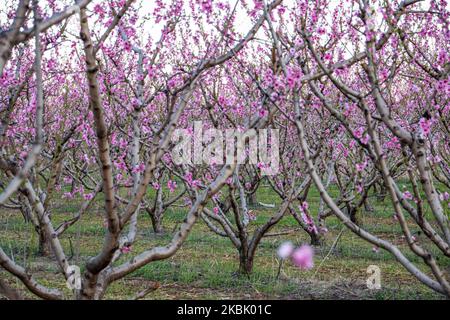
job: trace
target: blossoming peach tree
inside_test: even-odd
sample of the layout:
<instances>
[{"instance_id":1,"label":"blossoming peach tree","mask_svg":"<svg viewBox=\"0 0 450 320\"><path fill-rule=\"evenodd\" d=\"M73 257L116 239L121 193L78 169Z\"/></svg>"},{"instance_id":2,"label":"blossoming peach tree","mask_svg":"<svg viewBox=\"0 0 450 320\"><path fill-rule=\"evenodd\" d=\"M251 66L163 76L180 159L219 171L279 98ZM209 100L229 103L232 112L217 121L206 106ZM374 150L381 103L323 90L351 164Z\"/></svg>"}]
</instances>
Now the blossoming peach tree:
<instances>
[{"instance_id":1,"label":"blossoming peach tree","mask_svg":"<svg viewBox=\"0 0 450 320\"><path fill-rule=\"evenodd\" d=\"M39 253L55 260L63 282L69 283L70 291L48 287L4 250L0 234L0 269L19 279L27 290L44 299L102 299L109 285L150 263L173 256L183 244L196 223L204 223L213 233L228 238L239 254L240 272L251 273L259 243L281 219L291 214L300 226L295 232L306 232L312 241L297 248L287 241L277 251L280 260L290 259L300 269L314 268L314 250L327 232L327 217L334 216L356 235L391 253L398 262L429 288L450 297L450 286L445 268L450 257L449 192L450 185L449 126L450 98L449 10L446 1L404 0L400 1L254 0L230 1L193 0L149 2L136 0L8 0L0 5L0 206L23 217L39 238ZM72 265L65 233L100 203L104 234L100 250L80 267ZM362 209L372 211L371 194L391 200L392 218L400 227L411 253L422 259L430 270L423 270L394 243L363 228L359 219ZM181 203L189 208L182 223L177 226L167 244L134 252L143 214L149 214L154 233L170 232L164 229L164 214ZM277 195L280 202L264 222L251 208L276 205L258 202L258 190L265 188ZM52 212L61 200L74 202L77 211L62 221L53 218ZM0 294L19 299L22 293L3 280L0 271ZM321 193L317 212L311 208L307 198L312 187ZM233 129L231 148L219 146L227 138L216 133ZM248 22L244 29L239 22L243 15ZM200 123L203 131L198 134L193 123ZM259 227L253 228L254 219L261 219ZM412 233L411 226L420 229L420 235Z\"/></svg>"}]
</instances>

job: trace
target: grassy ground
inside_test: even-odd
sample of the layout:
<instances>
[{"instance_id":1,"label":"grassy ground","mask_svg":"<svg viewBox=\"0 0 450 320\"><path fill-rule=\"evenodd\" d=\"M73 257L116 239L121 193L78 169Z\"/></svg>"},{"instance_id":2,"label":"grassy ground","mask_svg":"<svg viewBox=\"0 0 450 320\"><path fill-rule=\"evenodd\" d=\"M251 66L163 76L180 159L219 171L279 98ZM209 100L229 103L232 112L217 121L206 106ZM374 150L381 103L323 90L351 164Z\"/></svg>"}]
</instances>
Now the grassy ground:
<instances>
[{"instance_id":1,"label":"grassy ground","mask_svg":"<svg viewBox=\"0 0 450 320\"><path fill-rule=\"evenodd\" d=\"M238 274L238 253L229 240L213 234L201 220L197 223L181 249L170 259L153 262L109 287L105 299L130 299L157 280L161 287L148 295L147 299L430 299L443 298L424 286L404 269L389 253L382 251L374 252L371 245L346 230L333 216L326 220L329 231L322 246L316 248L315 267L307 272L296 269L289 262L283 265L281 275L277 278L279 263L276 256L276 249L284 241L289 240L297 244L308 242L308 235L301 230L285 235L265 238L259 246L253 274L249 277ZM0 244L9 255L35 273L40 282L66 291L62 277L57 272L57 266L50 259L37 256L38 239L31 226L24 224L20 213L4 210L0 210ZM96 254L102 245L104 231L102 215L100 200L79 223L68 229L61 240L73 264L83 265L88 257ZM361 225L368 230L397 244L420 269L428 270L421 260L409 253L398 224L393 220L391 207L386 203L373 201L374 212L360 212ZM164 220L165 235L156 235L152 232L150 219L143 213L140 217L140 230L137 243L124 258L128 258L154 246L168 243L174 230L184 218L187 208L182 206L169 210ZM52 218L55 224L69 218L78 210L79 200L64 200L54 204ZM366 286L368 265L378 265L381 270L381 290L369 290ZM291 231L299 226L292 217L285 217L271 232ZM259 200L265 203L278 203L276 197L267 188L258 194ZM273 209L256 209L258 219L253 223L255 227L265 222ZM312 190L308 199L312 213L316 213L319 202L318 194ZM450 273L450 261L427 245L438 257L447 274ZM334 250L330 252L331 245L342 230L342 235ZM1 277L7 277L10 283L22 287L17 281L3 273ZM418 239L424 244L425 239L412 227Z\"/></svg>"}]
</instances>

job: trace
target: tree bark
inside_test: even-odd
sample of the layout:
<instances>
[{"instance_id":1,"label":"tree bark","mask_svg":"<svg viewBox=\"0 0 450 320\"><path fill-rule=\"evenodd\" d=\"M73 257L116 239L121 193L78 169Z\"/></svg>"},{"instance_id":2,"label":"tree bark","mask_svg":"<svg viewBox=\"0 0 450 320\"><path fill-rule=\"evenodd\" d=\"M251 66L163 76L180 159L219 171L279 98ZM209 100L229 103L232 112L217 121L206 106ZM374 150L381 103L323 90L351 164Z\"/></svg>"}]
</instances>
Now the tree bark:
<instances>
[{"instance_id":1,"label":"tree bark","mask_svg":"<svg viewBox=\"0 0 450 320\"><path fill-rule=\"evenodd\" d=\"M249 253L247 249L244 249L239 251L240 258L239 271L240 274L247 275L251 274L253 270L253 266L254 256L253 254Z\"/></svg>"}]
</instances>

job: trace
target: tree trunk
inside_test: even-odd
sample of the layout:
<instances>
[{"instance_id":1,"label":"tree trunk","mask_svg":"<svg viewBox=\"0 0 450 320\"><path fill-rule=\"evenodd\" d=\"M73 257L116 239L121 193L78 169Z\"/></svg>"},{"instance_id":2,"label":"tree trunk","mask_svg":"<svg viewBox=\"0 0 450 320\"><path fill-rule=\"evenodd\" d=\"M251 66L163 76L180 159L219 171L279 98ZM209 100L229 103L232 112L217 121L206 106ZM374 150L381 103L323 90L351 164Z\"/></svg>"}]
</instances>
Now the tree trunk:
<instances>
[{"instance_id":1,"label":"tree trunk","mask_svg":"<svg viewBox=\"0 0 450 320\"><path fill-rule=\"evenodd\" d=\"M247 202L249 206L253 207L257 206L258 202L257 201L256 192L253 193L247 196Z\"/></svg>"},{"instance_id":2,"label":"tree trunk","mask_svg":"<svg viewBox=\"0 0 450 320\"><path fill-rule=\"evenodd\" d=\"M151 214L150 215L150 216L152 223L153 230L155 233L160 234L164 233L164 231L162 225L162 215L159 215L155 213Z\"/></svg>"},{"instance_id":3,"label":"tree trunk","mask_svg":"<svg viewBox=\"0 0 450 320\"><path fill-rule=\"evenodd\" d=\"M155 204L153 208L151 210L147 210L149 214L152 221L152 223L153 229L155 233L159 234L163 233L162 222L164 211L162 188L159 188L157 191Z\"/></svg>"},{"instance_id":4,"label":"tree trunk","mask_svg":"<svg viewBox=\"0 0 450 320\"><path fill-rule=\"evenodd\" d=\"M351 222L356 223L354 224L359 225L357 215L358 211L357 208L351 207L349 209L349 215Z\"/></svg>"},{"instance_id":5,"label":"tree trunk","mask_svg":"<svg viewBox=\"0 0 450 320\"><path fill-rule=\"evenodd\" d=\"M240 256L239 273L242 274L248 275L252 273L253 267L253 265L254 255L249 254L247 250L240 250Z\"/></svg>"},{"instance_id":6,"label":"tree trunk","mask_svg":"<svg viewBox=\"0 0 450 320\"><path fill-rule=\"evenodd\" d=\"M320 234L313 232L308 232L310 237L310 244L313 246L320 246L322 243L322 238Z\"/></svg>"},{"instance_id":7,"label":"tree trunk","mask_svg":"<svg viewBox=\"0 0 450 320\"><path fill-rule=\"evenodd\" d=\"M79 300L101 300L105 293L106 289L108 285L105 274L102 273L95 275L87 271L81 275L81 289L76 291L76 298Z\"/></svg>"},{"instance_id":8,"label":"tree trunk","mask_svg":"<svg viewBox=\"0 0 450 320\"><path fill-rule=\"evenodd\" d=\"M25 223L28 223L32 221L32 216L31 207L30 207L27 199L21 194L19 194L19 199L21 206L20 210L24 218Z\"/></svg>"},{"instance_id":9,"label":"tree trunk","mask_svg":"<svg viewBox=\"0 0 450 320\"><path fill-rule=\"evenodd\" d=\"M365 198L364 203L364 207L366 212L373 212L374 210L373 206L370 203L368 199L369 198Z\"/></svg>"},{"instance_id":10,"label":"tree trunk","mask_svg":"<svg viewBox=\"0 0 450 320\"><path fill-rule=\"evenodd\" d=\"M46 235L42 227L41 226L38 230L39 238L39 255L42 256L46 257L50 256L52 250L50 244L49 239L47 239Z\"/></svg>"}]
</instances>

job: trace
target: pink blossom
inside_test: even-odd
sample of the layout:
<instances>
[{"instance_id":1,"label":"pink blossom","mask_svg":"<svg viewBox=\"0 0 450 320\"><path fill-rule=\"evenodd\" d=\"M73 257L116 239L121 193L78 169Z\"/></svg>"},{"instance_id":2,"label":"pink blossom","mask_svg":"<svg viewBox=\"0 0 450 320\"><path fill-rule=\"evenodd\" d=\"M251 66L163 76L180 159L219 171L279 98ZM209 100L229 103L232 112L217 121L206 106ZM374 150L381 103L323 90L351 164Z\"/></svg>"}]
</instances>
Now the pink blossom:
<instances>
[{"instance_id":1,"label":"pink blossom","mask_svg":"<svg viewBox=\"0 0 450 320\"><path fill-rule=\"evenodd\" d=\"M292 68L287 71L287 73L286 80L287 84L290 89L294 89L296 86L300 84L302 74L300 70L295 68Z\"/></svg>"},{"instance_id":2,"label":"pink blossom","mask_svg":"<svg viewBox=\"0 0 450 320\"><path fill-rule=\"evenodd\" d=\"M326 53L323 57L323 59L329 62L331 62L332 58L332 54L328 52L329 53Z\"/></svg>"},{"instance_id":3,"label":"pink blossom","mask_svg":"<svg viewBox=\"0 0 450 320\"><path fill-rule=\"evenodd\" d=\"M126 254L131 252L132 250L132 246L124 246L120 249L123 254Z\"/></svg>"},{"instance_id":4,"label":"pink blossom","mask_svg":"<svg viewBox=\"0 0 450 320\"><path fill-rule=\"evenodd\" d=\"M153 182L152 185L155 190L158 190L160 188L160 184L157 182Z\"/></svg>"},{"instance_id":5,"label":"pink blossom","mask_svg":"<svg viewBox=\"0 0 450 320\"><path fill-rule=\"evenodd\" d=\"M259 169L264 169L266 166L264 163L260 162L259 163L258 161L257 166Z\"/></svg>"},{"instance_id":6,"label":"pink blossom","mask_svg":"<svg viewBox=\"0 0 450 320\"><path fill-rule=\"evenodd\" d=\"M145 165L146 164L142 163L138 165L134 168L133 168L132 172L135 173L140 173L144 171L145 169Z\"/></svg>"},{"instance_id":7,"label":"pink blossom","mask_svg":"<svg viewBox=\"0 0 450 320\"><path fill-rule=\"evenodd\" d=\"M167 183L167 187L168 187L171 193L173 193L177 187L177 185L176 181L170 180Z\"/></svg>"},{"instance_id":8,"label":"pink blossom","mask_svg":"<svg viewBox=\"0 0 450 320\"><path fill-rule=\"evenodd\" d=\"M248 212L248 216L250 221L255 221L256 219L256 215L253 210L249 210Z\"/></svg>"},{"instance_id":9,"label":"pink blossom","mask_svg":"<svg viewBox=\"0 0 450 320\"><path fill-rule=\"evenodd\" d=\"M361 142L364 144L368 144L368 143L370 140L370 136L371 135L367 134L365 136L361 138Z\"/></svg>"},{"instance_id":10,"label":"pink blossom","mask_svg":"<svg viewBox=\"0 0 450 320\"><path fill-rule=\"evenodd\" d=\"M200 0L201 8L201 9L204 13L208 14L212 13L212 0Z\"/></svg>"},{"instance_id":11,"label":"pink blossom","mask_svg":"<svg viewBox=\"0 0 450 320\"><path fill-rule=\"evenodd\" d=\"M72 177L68 176L65 176L63 180L64 182L64 183L68 184L72 183L73 180Z\"/></svg>"},{"instance_id":12,"label":"pink blossom","mask_svg":"<svg viewBox=\"0 0 450 320\"><path fill-rule=\"evenodd\" d=\"M123 161L124 160L119 160L121 161L118 161L114 163L117 169L119 170L123 170L123 171L127 170L127 166L126 165Z\"/></svg>"},{"instance_id":13,"label":"pink blossom","mask_svg":"<svg viewBox=\"0 0 450 320\"><path fill-rule=\"evenodd\" d=\"M264 74L263 81L264 85L267 87L271 86L273 84L274 78L274 77L272 69L268 69Z\"/></svg>"},{"instance_id":14,"label":"pink blossom","mask_svg":"<svg viewBox=\"0 0 450 320\"><path fill-rule=\"evenodd\" d=\"M263 1L259 0L254 0L254 6L255 4L254 10L257 11L255 10L260 10L264 7L263 4L264 4Z\"/></svg>"},{"instance_id":15,"label":"pink blossom","mask_svg":"<svg viewBox=\"0 0 450 320\"><path fill-rule=\"evenodd\" d=\"M63 194L63 198L64 197L68 199L72 199L74 198L74 194L70 192L66 192Z\"/></svg>"},{"instance_id":16,"label":"pink blossom","mask_svg":"<svg viewBox=\"0 0 450 320\"><path fill-rule=\"evenodd\" d=\"M447 201L450 197L449 193L447 192L443 192L445 193L441 193L439 196L440 201Z\"/></svg>"},{"instance_id":17,"label":"pink blossom","mask_svg":"<svg viewBox=\"0 0 450 320\"><path fill-rule=\"evenodd\" d=\"M360 184L359 183L356 187L358 193L362 193L363 191L363 186Z\"/></svg>"},{"instance_id":18,"label":"pink blossom","mask_svg":"<svg viewBox=\"0 0 450 320\"><path fill-rule=\"evenodd\" d=\"M94 11L94 12L100 15L103 15L105 12L103 6L99 4L97 4L96 6L95 4Z\"/></svg>"},{"instance_id":19,"label":"pink blossom","mask_svg":"<svg viewBox=\"0 0 450 320\"><path fill-rule=\"evenodd\" d=\"M302 204L302 208L304 211L308 210L309 206L308 202L306 201L305 200Z\"/></svg>"},{"instance_id":20,"label":"pink blossom","mask_svg":"<svg viewBox=\"0 0 450 320\"><path fill-rule=\"evenodd\" d=\"M408 200L412 200L413 198L412 194L408 191L404 191L406 192L403 192L403 197Z\"/></svg>"},{"instance_id":21,"label":"pink blossom","mask_svg":"<svg viewBox=\"0 0 450 320\"><path fill-rule=\"evenodd\" d=\"M356 170L359 172L363 171L366 168L367 164L367 158L364 162L356 164Z\"/></svg>"},{"instance_id":22,"label":"pink blossom","mask_svg":"<svg viewBox=\"0 0 450 320\"><path fill-rule=\"evenodd\" d=\"M431 120L428 120L424 118L420 118L419 123L421 129L423 134L426 135L428 135L431 131Z\"/></svg>"},{"instance_id":23,"label":"pink blossom","mask_svg":"<svg viewBox=\"0 0 450 320\"><path fill-rule=\"evenodd\" d=\"M442 49L439 51L438 58L438 62L442 65L443 65L449 60L449 56L446 50Z\"/></svg>"},{"instance_id":24,"label":"pink blossom","mask_svg":"<svg viewBox=\"0 0 450 320\"><path fill-rule=\"evenodd\" d=\"M286 259L292 254L294 250L294 246L293 245L290 241L285 241L287 242L282 243L278 249L277 251L277 255L282 259Z\"/></svg>"},{"instance_id":25,"label":"pink blossom","mask_svg":"<svg viewBox=\"0 0 450 320\"><path fill-rule=\"evenodd\" d=\"M313 268L314 266L314 261L313 259L314 255L314 251L312 247L308 245L302 245L301 247L297 249L293 252L291 257L293 264L303 270L308 270Z\"/></svg>"},{"instance_id":26,"label":"pink blossom","mask_svg":"<svg viewBox=\"0 0 450 320\"><path fill-rule=\"evenodd\" d=\"M283 6L279 6L278 11L279 14L281 15L285 13L286 12L286 8Z\"/></svg>"},{"instance_id":27,"label":"pink blossom","mask_svg":"<svg viewBox=\"0 0 450 320\"><path fill-rule=\"evenodd\" d=\"M132 48L132 44L131 46L130 42L126 41L125 43L124 41L124 50L130 52Z\"/></svg>"},{"instance_id":28,"label":"pink blossom","mask_svg":"<svg viewBox=\"0 0 450 320\"><path fill-rule=\"evenodd\" d=\"M87 193L89 194L84 194L83 196L85 200L91 200L93 198L94 194L92 193Z\"/></svg>"},{"instance_id":29,"label":"pink blossom","mask_svg":"<svg viewBox=\"0 0 450 320\"><path fill-rule=\"evenodd\" d=\"M353 135L358 139L361 139L362 137L362 133L363 135L364 129L361 127L353 131Z\"/></svg>"},{"instance_id":30,"label":"pink blossom","mask_svg":"<svg viewBox=\"0 0 450 320\"><path fill-rule=\"evenodd\" d=\"M314 221L309 214L307 210L308 206L308 204L307 202L303 202L303 205L299 207L301 212L301 216L303 220L307 226L308 227L308 231L314 233L314 234L318 234L319 233Z\"/></svg>"},{"instance_id":31,"label":"pink blossom","mask_svg":"<svg viewBox=\"0 0 450 320\"><path fill-rule=\"evenodd\" d=\"M196 188L200 185L200 181L198 180L194 180L191 172L187 172L184 177L186 180L189 186Z\"/></svg>"}]
</instances>

